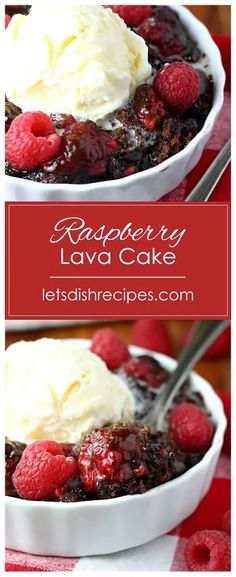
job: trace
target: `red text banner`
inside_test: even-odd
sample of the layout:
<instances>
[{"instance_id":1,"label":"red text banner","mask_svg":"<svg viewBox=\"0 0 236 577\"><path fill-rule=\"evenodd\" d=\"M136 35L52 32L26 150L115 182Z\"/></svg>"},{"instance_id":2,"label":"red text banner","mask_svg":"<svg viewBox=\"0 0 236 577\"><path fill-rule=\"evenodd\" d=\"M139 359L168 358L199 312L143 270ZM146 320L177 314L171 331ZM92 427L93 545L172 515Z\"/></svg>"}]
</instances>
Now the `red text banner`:
<instances>
[{"instance_id":1,"label":"red text banner","mask_svg":"<svg viewBox=\"0 0 236 577\"><path fill-rule=\"evenodd\" d=\"M107 319L151 317L162 318L230 318L229 240L230 236L230 209L227 203L176 203L172 205L165 203L65 203L15 202L6 204L6 319Z\"/></svg>"}]
</instances>

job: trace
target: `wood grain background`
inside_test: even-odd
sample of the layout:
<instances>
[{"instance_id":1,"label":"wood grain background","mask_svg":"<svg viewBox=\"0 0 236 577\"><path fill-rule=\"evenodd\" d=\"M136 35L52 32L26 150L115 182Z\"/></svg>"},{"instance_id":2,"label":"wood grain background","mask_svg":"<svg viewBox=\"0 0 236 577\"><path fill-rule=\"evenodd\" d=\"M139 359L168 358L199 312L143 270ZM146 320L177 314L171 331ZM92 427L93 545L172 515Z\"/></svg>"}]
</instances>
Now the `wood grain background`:
<instances>
[{"instance_id":1,"label":"wood grain background","mask_svg":"<svg viewBox=\"0 0 236 577\"><path fill-rule=\"evenodd\" d=\"M198 18L206 25L211 32L226 34L230 34L231 28L231 5L191 5L193 6L186 5L187 8Z\"/></svg>"},{"instance_id":2,"label":"wood grain background","mask_svg":"<svg viewBox=\"0 0 236 577\"><path fill-rule=\"evenodd\" d=\"M17 333L11 332L6 334L6 347L12 343L21 339L32 340L43 337L56 338L91 338L95 331L100 327L104 327L104 323L98 323L94 324L68 326L65 324L59 327L33 331L24 331ZM196 370L213 385L214 388L222 390L230 390L230 357L220 358L212 360L203 360L196 365ZM187 327L191 327L192 321L181 321L175 320L166 322L171 339L173 350L173 356L177 358L183 346L183 336ZM132 343L132 337L133 321L121 321L112 323L106 322L105 326L109 326L125 339L128 344Z\"/></svg>"}]
</instances>

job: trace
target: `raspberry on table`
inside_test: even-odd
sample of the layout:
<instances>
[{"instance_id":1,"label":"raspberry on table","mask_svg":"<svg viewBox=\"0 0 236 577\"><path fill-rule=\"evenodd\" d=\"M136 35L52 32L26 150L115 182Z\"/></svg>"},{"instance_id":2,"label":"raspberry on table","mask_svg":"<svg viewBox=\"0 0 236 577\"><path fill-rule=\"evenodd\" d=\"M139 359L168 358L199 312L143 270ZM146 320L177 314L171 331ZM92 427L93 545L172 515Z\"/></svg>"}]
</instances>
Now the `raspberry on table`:
<instances>
[{"instance_id":1,"label":"raspberry on table","mask_svg":"<svg viewBox=\"0 0 236 577\"><path fill-rule=\"evenodd\" d=\"M111 329L100 329L94 334L91 345L90 350L104 361L110 370L114 370L120 367L130 356L130 354L127 346L123 339L112 331Z\"/></svg>"},{"instance_id":2,"label":"raspberry on table","mask_svg":"<svg viewBox=\"0 0 236 577\"><path fill-rule=\"evenodd\" d=\"M197 71L193 67L193 66L184 62L174 62L167 65L158 70L153 82L154 89L157 95L165 104L168 110L177 114L182 114L194 104L198 98L200 93L200 77Z\"/></svg>"},{"instance_id":3,"label":"raspberry on table","mask_svg":"<svg viewBox=\"0 0 236 577\"><path fill-rule=\"evenodd\" d=\"M5 29L7 28L11 20L11 16L7 14L5 14Z\"/></svg>"},{"instance_id":4,"label":"raspberry on table","mask_svg":"<svg viewBox=\"0 0 236 577\"><path fill-rule=\"evenodd\" d=\"M222 521L222 530L229 535L231 535L231 510L229 510L224 513Z\"/></svg>"},{"instance_id":5,"label":"raspberry on table","mask_svg":"<svg viewBox=\"0 0 236 577\"><path fill-rule=\"evenodd\" d=\"M6 148L6 159L13 168L21 170L30 170L37 167L43 162L47 161L55 156L59 149L61 140L49 116L44 113L40 112L25 112L16 117L12 122L5 138Z\"/></svg>"},{"instance_id":6,"label":"raspberry on table","mask_svg":"<svg viewBox=\"0 0 236 577\"><path fill-rule=\"evenodd\" d=\"M146 387L153 389L157 389L168 379L168 374L166 370L162 367L158 361L151 356L147 355L142 355L138 357L132 357L125 362L122 366L122 369L126 375L131 376L136 379L143 382Z\"/></svg>"},{"instance_id":7,"label":"raspberry on table","mask_svg":"<svg viewBox=\"0 0 236 577\"><path fill-rule=\"evenodd\" d=\"M132 342L136 345L153 351L157 351L164 354L171 356L172 354L172 346L171 341L166 325L164 321L153 319L143 319L135 322L133 329L133 337Z\"/></svg>"},{"instance_id":8,"label":"raspberry on table","mask_svg":"<svg viewBox=\"0 0 236 577\"><path fill-rule=\"evenodd\" d=\"M164 103L162 100L158 99L152 86L147 84L143 84L136 89L134 96L134 107L135 113L140 123L145 129L149 131L153 131L165 117L167 115L167 111Z\"/></svg>"},{"instance_id":9,"label":"raspberry on table","mask_svg":"<svg viewBox=\"0 0 236 577\"><path fill-rule=\"evenodd\" d=\"M24 443L17 442L13 442L6 438L5 443L5 494L11 496L15 496L16 492L12 480L12 476L22 456L22 454L26 446Z\"/></svg>"},{"instance_id":10,"label":"raspberry on table","mask_svg":"<svg viewBox=\"0 0 236 577\"><path fill-rule=\"evenodd\" d=\"M151 16L152 12L152 5L107 5L107 7L112 9L112 11L118 14L125 22L129 27L133 26L133 27L137 26L147 17Z\"/></svg>"},{"instance_id":11,"label":"raspberry on table","mask_svg":"<svg viewBox=\"0 0 236 577\"><path fill-rule=\"evenodd\" d=\"M41 500L50 498L54 496L56 490L65 484L71 478L75 476L77 469L77 464L76 459L72 456L66 457L60 444L54 441L46 440L40 440L32 443L26 447L16 468L13 475L13 484L19 496L25 499L32 500Z\"/></svg>"},{"instance_id":12,"label":"raspberry on table","mask_svg":"<svg viewBox=\"0 0 236 577\"><path fill-rule=\"evenodd\" d=\"M212 441L214 430L213 424L207 415L202 409L191 403L184 402L175 406L170 412L168 417L169 429L169 433L179 448L187 452L203 452L208 450Z\"/></svg>"},{"instance_id":13,"label":"raspberry on table","mask_svg":"<svg viewBox=\"0 0 236 577\"><path fill-rule=\"evenodd\" d=\"M191 536L187 543L185 551L185 560L190 571L230 571L231 563L231 546L230 537L224 532L213 530L203 530L197 532Z\"/></svg>"},{"instance_id":14,"label":"raspberry on table","mask_svg":"<svg viewBox=\"0 0 236 577\"><path fill-rule=\"evenodd\" d=\"M225 357L230 354L231 342L231 327L229 324L226 328L205 352L204 357L206 359L213 359L221 357ZM187 329L183 336L183 345L185 346L188 342L191 334L191 330Z\"/></svg>"},{"instance_id":15,"label":"raspberry on table","mask_svg":"<svg viewBox=\"0 0 236 577\"><path fill-rule=\"evenodd\" d=\"M161 433L155 433L145 426L119 424L111 427L95 429L84 437L78 457L78 467L84 490L93 494L98 498L108 498L145 492L151 488L167 481L173 476L175 469L175 459L171 443L163 445L160 440Z\"/></svg>"}]
</instances>

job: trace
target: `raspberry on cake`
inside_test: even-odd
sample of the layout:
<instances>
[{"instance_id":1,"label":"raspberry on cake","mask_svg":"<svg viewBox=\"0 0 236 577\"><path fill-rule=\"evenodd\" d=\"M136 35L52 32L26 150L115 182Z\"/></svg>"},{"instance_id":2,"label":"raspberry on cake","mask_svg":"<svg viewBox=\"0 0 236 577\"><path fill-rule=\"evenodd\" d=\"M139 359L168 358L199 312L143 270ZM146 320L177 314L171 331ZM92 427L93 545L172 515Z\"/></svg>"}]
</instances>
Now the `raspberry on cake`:
<instances>
[{"instance_id":1,"label":"raspberry on cake","mask_svg":"<svg viewBox=\"0 0 236 577\"><path fill-rule=\"evenodd\" d=\"M152 15L152 7L149 5L107 5L107 7L112 9L112 11L118 14L125 22L129 26L134 27L139 25L141 21L148 17Z\"/></svg>"},{"instance_id":2,"label":"raspberry on cake","mask_svg":"<svg viewBox=\"0 0 236 577\"><path fill-rule=\"evenodd\" d=\"M6 160L10 163L13 168L20 170L29 170L35 168L44 162L55 156L59 149L61 140L49 116L41 112L26 112L15 117L12 121L5 138L6 156Z\"/></svg>"},{"instance_id":3,"label":"raspberry on cake","mask_svg":"<svg viewBox=\"0 0 236 577\"><path fill-rule=\"evenodd\" d=\"M154 357L147 355L142 355L138 357L132 357L125 362L122 366L122 371L128 376L130 376L143 382L144 385L148 388L157 389L167 380L168 374L167 372Z\"/></svg>"},{"instance_id":4,"label":"raspberry on cake","mask_svg":"<svg viewBox=\"0 0 236 577\"><path fill-rule=\"evenodd\" d=\"M110 329L100 329L94 334L91 345L90 350L104 361L110 370L114 370L120 367L130 356L130 354L127 346L123 339L116 334Z\"/></svg>"},{"instance_id":5,"label":"raspberry on cake","mask_svg":"<svg viewBox=\"0 0 236 577\"><path fill-rule=\"evenodd\" d=\"M175 406L171 411L168 417L169 429L169 433L175 442L183 451L200 453L208 450L212 441L214 430L213 424L208 416L202 409L191 403L187 402L183 402Z\"/></svg>"},{"instance_id":6,"label":"raspberry on cake","mask_svg":"<svg viewBox=\"0 0 236 577\"><path fill-rule=\"evenodd\" d=\"M154 80L154 88L157 95L165 104L168 110L177 114L181 114L187 111L197 100L200 94L200 77L198 73L190 64L182 62L174 62L161 68L157 73Z\"/></svg>"},{"instance_id":7,"label":"raspberry on cake","mask_svg":"<svg viewBox=\"0 0 236 577\"><path fill-rule=\"evenodd\" d=\"M160 441L160 433L151 432L148 427L135 424L125 426L119 424L109 428L95 429L84 437L80 450L78 460L78 467L84 490L88 493L92 493L98 498L109 498L145 492L149 489L168 481L175 473L175 463L174 450L170 444L163 446Z\"/></svg>"},{"instance_id":8,"label":"raspberry on cake","mask_svg":"<svg viewBox=\"0 0 236 577\"><path fill-rule=\"evenodd\" d=\"M49 440L36 441L26 447L22 455L21 459L17 465L12 477L14 486L19 496L25 499L32 500L40 500L49 498L54 496L56 490L65 484L71 478L75 475L77 468L76 459L72 456L66 457L59 443Z\"/></svg>"},{"instance_id":9,"label":"raspberry on cake","mask_svg":"<svg viewBox=\"0 0 236 577\"><path fill-rule=\"evenodd\" d=\"M148 131L153 131L167 115L167 111L164 103L162 100L158 99L152 86L145 84L136 89L134 96L134 110L139 121L142 126Z\"/></svg>"}]
</instances>

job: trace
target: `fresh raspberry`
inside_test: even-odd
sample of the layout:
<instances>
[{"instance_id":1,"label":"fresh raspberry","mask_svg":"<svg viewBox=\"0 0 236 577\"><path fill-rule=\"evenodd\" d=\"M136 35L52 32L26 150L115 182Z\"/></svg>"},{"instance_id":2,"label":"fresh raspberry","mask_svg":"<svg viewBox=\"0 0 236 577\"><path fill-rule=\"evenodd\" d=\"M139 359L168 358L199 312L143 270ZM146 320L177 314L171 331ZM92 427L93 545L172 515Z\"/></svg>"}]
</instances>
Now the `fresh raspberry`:
<instances>
[{"instance_id":1,"label":"fresh raspberry","mask_svg":"<svg viewBox=\"0 0 236 577\"><path fill-rule=\"evenodd\" d=\"M191 536L187 543L185 551L185 557L188 568L192 571L230 571L231 561L231 548L230 537L224 532L212 530L202 530L197 532Z\"/></svg>"},{"instance_id":2,"label":"fresh raspberry","mask_svg":"<svg viewBox=\"0 0 236 577\"><path fill-rule=\"evenodd\" d=\"M12 17L7 14L5 14L5 29L7 28L10 22L11 18Z\"/></svg>"},{"instance_id":3,"label":"fresh raspberry","mask_svg":"<svg viewBox=\"0 0 236 577\"><path fill-rule=\"evenodd\" d=\"M21 459L17 466L13 475L13 483L17 492L22 498L30 500L40 500L49 498L53 496L56 489L65 484L71 478L75 475L77 468L76 460L73 456L66 457L59 443L48 440L33 441L24 451Z\"/></svg>"},{"instance_id":4,"label":"fresh raspberry","mask_svg":"<svg viewBox=\"0 0 236 577\"><path fill-rule=\"evenodd\" d=\"M108 368L112 370L119 368L121 364L127 360L130 356L128 348L126 344L121 337L116 334L110 329L100 329L94 334L91 345L90 350L102 359L106 363Z\"/></svg>"},{"instance_id":5,"label":"fresh raspberry","mask_svg":"<svg viewBox=\"0 0 236 577\"><path fill-rule=\"evenodd\" d=\"M151 433L148 427L135 425L124 426L119 424L109 428L94 429L91 433L87 434L82 443L78 460L78 466L84 490L95 494L100 498L108 498L126 494L131 494L144 491L151 487L167 481L173 475L175 468L175 461L173 453L173 447L168 443L165 447L161 442L162 433Z\"/></svg>"},{"instance_id":6,"label":"fresh raspberry","mask_svg":"<svg viewBox=\"0 0 236 577\"><path fill-rule=\"evenodd\" d=\"M12 129L16 129L21 130L24 132L32 132L36 137L40 136L47 137L56 132L51 119L48 115L44 113L39 111L40 112L26 112L19 115L15 118L11 125Z\"/></svg>"},{"instance_id":7,"label":"fresh raspberry","mask_svg":"<svg viewBox=\"0 0 236 577\"><path fill-rule=\"evenodd\" d=\"M223 450L223 452L229 455L231 454L231 396L229 392L219 391L218 389L217 393L221 400L223 404L225 414L227 421L227 425L224 437Z\"/></svg>"},{"instance_id":8,"label":"fresh raspberry","mask_svg":"<svg viewBox=\"0 0 236 577\"><path fill-rule=\"evenodd\" d=\"M152 7L149 5L108 5L107 7L112 9L112 11L118 14L125 22L129 27L134 27L139 25L144 19L149 17L152 13Z\"/></svg>"},{"instance_id":9,"label":"fresh raspberry","mask_svg":"<svg viewBox=\"0 0 236 577\"><path fill-rule=\"evenodd\" d=\"M153 131L158 125L161 121L166 116L167 112L165 105L162 101L158 99L152 87L147 84L143 84L136 89L134 96L134 109L137 117L140 123L145 129L149 131Z\"/></svg>"},{"instance_id":10,"label":"fresh raspberry","mask_svg":"<svg viewBox=\"0 0 236 577\"><path fill-rule=\"evenodd\" d=\"M6 495L14 496L16 492L15 491L12 481L12 476L22 456L22 454L27 445L17 442L13 442L6 438L5 445L5 491Z\"/></svg>"},{"instance_id":11,"label":"fresh raspberry","mask_svg":"<svg viewBox=\"0 0 236 577\"><path fill-rule=\"evenodd\" d=\"M27 112L19 115L13 120L6 135L6 159L14 169L23 170L30 170L37 167L42 163L49 160L58 152L60 144L60 138L57 134L54 126L49 116L41 112Z\"/></svg>"},{"instance_id":12,"label":"fresh raspberry","mask_svg":"<svg viewBox=\"0 0 236 577\"><path fill-rule=\"evenodd\" d=\"M157 73L154 79L154 89L158 97L163 100L169 110L174 113L181 114L187 110L195 103L199 96L200 92L200 78L198 72L189 64L182 62L174 62L161 68Z\"/></svg>"},{"instance_id":13,"label":"fresh raspberry","mask_svg":"<svg viewBox=\"0 0 236 577\"><path fill-rule=\"evenodd\" d=\"M180 449L187 452L202 452L207 451L211 444L214 430L213 425L209 418L203 410L191 403L184 402L175 406L171 411L168 418L169 424L169 433Z\"/></svg>"},{"instance_id":14,"label":"fresh raspberry","mask_svg":"<svg viewBox=\"0 0 236 577\"><path fill-rule=\"evenodd\" d=\"M146 355L144 355L137 357L133 357L129 359L122 365L122 369L126 375L130 376L137 380L142 382L145 386L149 388L156 389L160 387L168 378L168 374L165 369L163 369L157 360L150 356Z\"/></svg>"},{"instance_id":15,"label":"fresh raspberry","mask_svg":"<svg viewBox=\"0 0 236 577\"><path fill-rule=\"evenodd\" d=\"M230 355L231 341L231 327L227 326L226 328L212 344L207 350L204 355L204 359L215 359L219 357L224 357ZM190 339L191 329L186 329L188 330L184 333L183 340L183 344L186 345Z\"/></svg>"},{"instance_id":16,"label":"fresh raspberry","mask_svg":"<svg viewBox=\"0 0 236 577\"><path fill-rule=\"evenodd\" d=\"M132 342L136 345L153 351L157 351L164 354L172 356L172 352L173 354L171 341L166 325L163 321L152 319L147 319L145 320L140 320L135 323L133 329L133 337Z\"/></svg>"},{"instance_id":17,"label":"fresh raspberry","mask_svg":"<svg viewBox=\"0 0 236 577\"><path fill-rule=\"evenodd\" d=\"M230 536L231 534L231 510L227 510L229 511L226 511L223 517L222 522L222 530L227 534Z\"/></svg>"}]
</instances>

